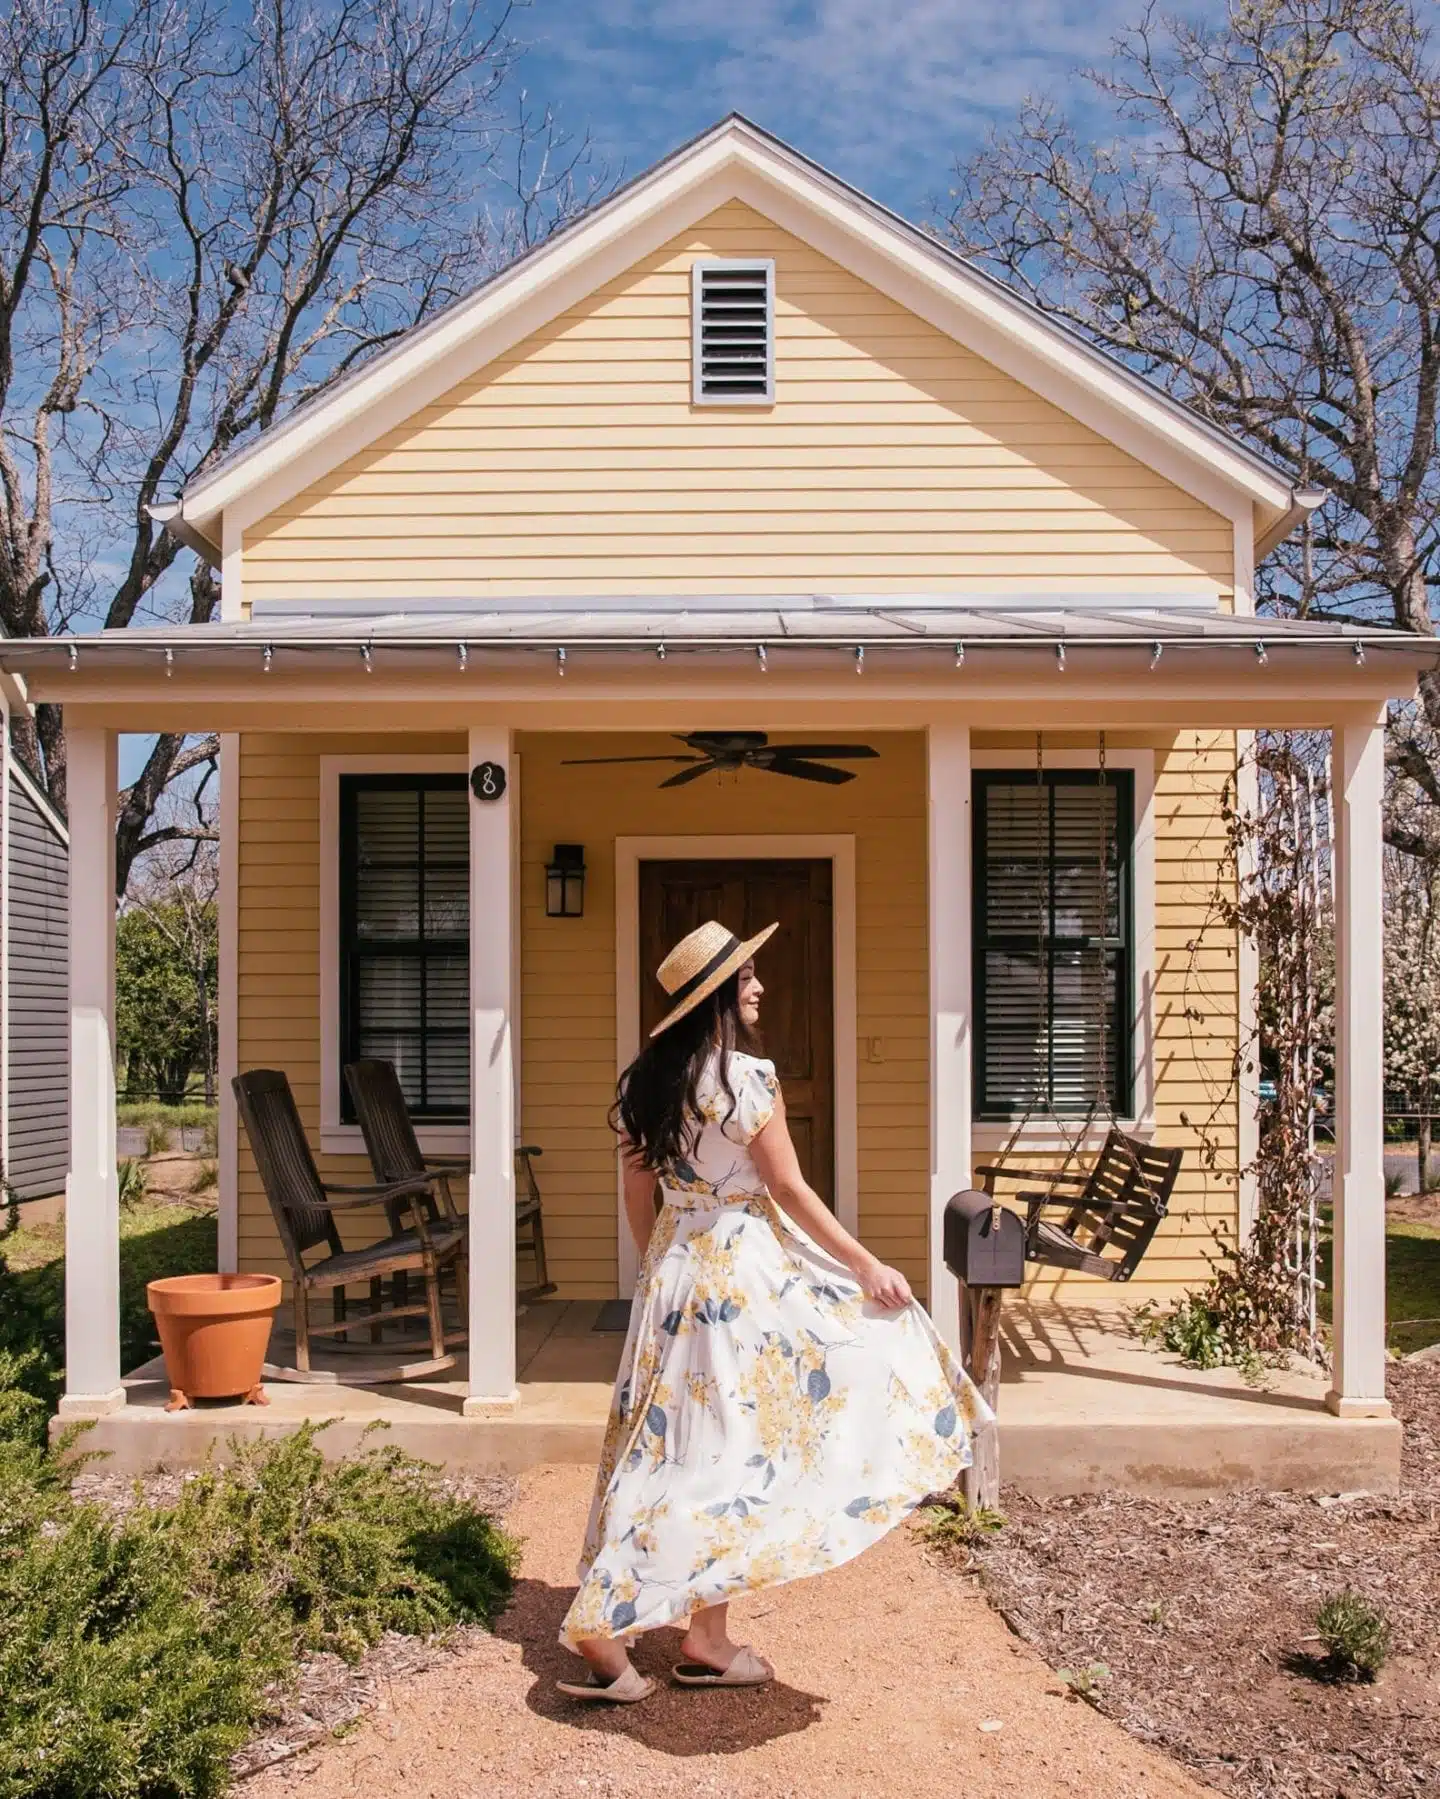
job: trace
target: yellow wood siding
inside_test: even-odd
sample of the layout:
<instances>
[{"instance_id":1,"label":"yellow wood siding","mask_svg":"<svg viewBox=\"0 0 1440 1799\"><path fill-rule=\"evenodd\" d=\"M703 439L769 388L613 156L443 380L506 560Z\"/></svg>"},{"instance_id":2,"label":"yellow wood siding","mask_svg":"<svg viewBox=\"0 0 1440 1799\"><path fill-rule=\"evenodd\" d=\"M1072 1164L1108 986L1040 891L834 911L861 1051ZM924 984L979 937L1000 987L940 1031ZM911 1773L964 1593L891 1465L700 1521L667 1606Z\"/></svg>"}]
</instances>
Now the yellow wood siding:
<instances>
[{"instance_id":1,"label":"yellow wood siding","mask_svg":"<svg viewBox=\"0 0 1440 1799\"><path fill-rule=\"evenodd\" d=\"M1239 1116L1234 1071L1239 1029L1239 969L1235 933L1222 929L1216 913L1217 890L1233 882L1219 805L1226 782L1235 778L1235 742L1232 734L1187 732L1170 739L1111 734L1109 749L1154 747L1154 979L1155 1139L1187 1150L1168 1216L1127 1291L1131 1298L1195 1287L1207 1279L1217 1229L1233 1238L1238 1222ZM1014 748L1019 767L1033 767L1034 736L976 736L976 748ZM1041 1270L1034 1291L1098 1291L1085 1277L1054 1277ZM1044 739L1051 753L1070 748L1094 754L1095 737L1056 733ZM1056 1165L1055 1156L1035 1155L1018 1160L1039 1167Z\"/></svg>"},{"instance_id":2,"label":"yellow wood siding","mask_svg":"<svg viewBox=\"0 0 1440 1799\"><path fill-rule=\"evenodd\" d=\"M616 1290L617 1252L613 1148L605 1120L615 1077L615 837L775 834L780 855L797 834L854 835L856 858L859 1213L862 1236L924 1291L929 1152L925 742L919 734L864 733L883 753L846 788L824 791L753 772L664 793L653 768L561 767L567 757L653 752L670 746L654 736L531 733L518 738L522 826L521 1125L525 1138L543 1145L542 1178L553 1275L567 1297L605 1296ZM1214 1225L1235 1226L1236 1115L1230 1084L1238 990L1233 938L1205 925L1224 847L1217 798L1235 759L1231 738L1189 734L1173 739L1113 736L1112 749L1155 747L1157 1124L1159 1139L1191 1146L1173 1213L1143 1266L1144 1291L1192 1285L1202 1279ZM241 759L239 870L239 1066L277 1066L289 1072L311 1140L319 1143L320 1038L320 757L335 755L464 755L459 736L248 734ZM544 865L556 841L583 841L589 870L584 918L558 921L544 917ZM282 1270L279 1250L252 1163L241 1141L239 1249L242 1268ZM1034 739L980 735L976 749L1014 748L1017 766L1029 766ZM321 1157L330 1179L364 1178L358 1157ZM1200 1155L1202 1128L1219 1151L1212 1171ZM1094 739L1054 736L1047 744L1093 750Z\"/></svg>"},{"instance_id":3,"label":"yellow wood siding","mask_svg":"<svg viewBox=\"0 0 1440 1799\"><path fill-rule=\"evenodd\" d=\"M241 745L238 844L237 1051L239 1068L273 1067L288 1073L313 1148L319 1149L321 1022L320 981L320 758L362 754L465 755L464 737L394 737L247 733ZM242 1127L238 1179L238 1254L240 1268L285 1273L284 1259ZM326 1179L359 1181L370 1177L362 1157L319 1158ZM340 1221L345 1242L364 1243L366 1215Z\"/></svg>"},{"instance_id":4,"label":"yellow wood siding","mask_svg":"<svg viewBox=\"0 0 1440 1799\"><path fill-rule=\"evenodd\" d=\"M605 1121L615 1082L615 838L637 836L774 835L777 857L798 834L854 835L856 852L857 1036L874 1042L875 1061L861 1060L857 1118L860 1230L877 1251L923 1284L928 1154L925 760L921 735L866 734L883 750L881 760L845 788L823 791L752 771L667 792L657 788L663 767L561 767L565 757L660 753L674 745L654 736L523 735L518 743L522 769L524 931L522 985L522 1108L525 1133L545 1148L544 1179L552 1267L566 1292L588 1296L614 1293L617 1275L614 1143ZM589 870L583 920L553 920L543 915L543 867L556 841L583 841Z\"/></svg>"},{"instance_id":5,"label":"yellow wood siding","mask_svg":"<svg viewBox=\"0 0 1440 1799\"><path fill-rule=\"evenodd\" d=\"M902 591L1060 587L1077 592L1230 590L1233 542L1229 521L805 244L736 201L720 209L347 461L244 534L245 600L672 592ZM699 256L773 257L776 264L776 402L773 408L694 407L690 401L690 264Z\"/></svg>"}]
</instances>

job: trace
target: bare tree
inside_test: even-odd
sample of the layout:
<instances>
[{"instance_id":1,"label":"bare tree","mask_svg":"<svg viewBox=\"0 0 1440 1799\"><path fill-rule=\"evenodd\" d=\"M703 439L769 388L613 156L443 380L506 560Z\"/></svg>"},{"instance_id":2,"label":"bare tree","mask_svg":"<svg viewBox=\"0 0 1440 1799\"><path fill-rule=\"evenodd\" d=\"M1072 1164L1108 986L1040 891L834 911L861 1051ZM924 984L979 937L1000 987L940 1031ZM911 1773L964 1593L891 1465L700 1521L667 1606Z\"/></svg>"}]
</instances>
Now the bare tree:
<instances>
[{"instance_id":1,"label":"bare tree","mask_svg":"<svg viewBox=\"0 0 1440 1799\"><path fill-rule=\"evenodd\" d=\"M212 840L187 844L167 842L152 850L138 866L121 916L117 971L120 1035L132 1079L139 1074L160 1098L179 1104L196 1069L202 1075L204 1103L215 1103L218 1060L218 845Z\"/></svg>"},{"instance_id":2,"label":"bare tree","mask_svg":"<svg viewBox=\"0 0 1440 1799\"><path fill-rule=\"evenodd\" d=\"M941 224L956 243L1104 346L1330 498L1298 544L1277 556L1267 574L1271 602L1320 616L1387 613L1408 631L1432 632L1429 590L1439 583L1440 464L1436 438L1440 388L1440 58L1422 14L1409 0L1229 0L1223 20L1198 26L1150 10L1116 42L1114 64L1084 77L1111 105L1117 132L1101 144L1084 142L1055 106L1037 101L963 165ZM1440 721L1440 677L1421 678L1423 731L1396 735L1391 757L1430 806L1440 805L1440 764L1428 748Z\"/></svg>"},{"instance_id":3,"label":"bare tree","mask_svg":"<svg viewBox=\"0 0 1440 1799\"><path fill-rule=\"evenodd\" d=\"M0 621L13 633L40 635L85 614L115 629L146 613L204 622L217 610L218 580L201 564L184 580L180 546L153 523L149 508L289 409L311 399L585 204L607 181L590 167L588 142L567 143L550 115L516 90L510 0L264 0L240 10L210 0L14 0L0 43ZM137 853L194 832L192 823L154 820L159 797L176 777L213 761L215 742L160 736L121 805L117 853L122 887ZM62 807L66 788L63 720L49 705L17 730L17 751Z\"/></svg>"}]
</instances>

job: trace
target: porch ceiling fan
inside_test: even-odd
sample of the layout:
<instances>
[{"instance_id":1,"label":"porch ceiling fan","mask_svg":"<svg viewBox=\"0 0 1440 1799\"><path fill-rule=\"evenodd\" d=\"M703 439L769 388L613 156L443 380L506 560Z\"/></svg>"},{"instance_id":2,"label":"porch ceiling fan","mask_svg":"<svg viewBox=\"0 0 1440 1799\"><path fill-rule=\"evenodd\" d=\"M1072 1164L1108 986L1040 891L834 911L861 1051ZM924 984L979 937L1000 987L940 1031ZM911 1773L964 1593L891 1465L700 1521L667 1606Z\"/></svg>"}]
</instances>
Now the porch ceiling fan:
<instances>
[{"instance_id":1,"label":"porch ceiling fan","mask_svg":"<svg viewBox=\"0 0 1440 1799\"><path fill-rule=\"evenodd\" d=\"M867 744L833 743L770 744L766 733L753 731L697 732L673 735L692 753L618 757L565 759L566 765L653 763L678 763L688 765L661 781L661 788L683 786L712 771L721 772L747 767L825 784L842 784L854 779L854 771L826 766L827 761L877 758L879 752Z\"/></svg>"}]
</instances>

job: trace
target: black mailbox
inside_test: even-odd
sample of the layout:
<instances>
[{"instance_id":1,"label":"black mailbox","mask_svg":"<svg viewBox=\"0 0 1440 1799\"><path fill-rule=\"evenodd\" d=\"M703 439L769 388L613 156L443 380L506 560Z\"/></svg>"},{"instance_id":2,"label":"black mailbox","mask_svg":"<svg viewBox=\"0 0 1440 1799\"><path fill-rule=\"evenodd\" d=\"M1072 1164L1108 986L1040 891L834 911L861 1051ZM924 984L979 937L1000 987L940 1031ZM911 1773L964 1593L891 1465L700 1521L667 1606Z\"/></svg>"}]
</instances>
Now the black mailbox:
<instances>
[{"instance_id":1,"label":"black mailbox","mask_svg":"<svg viewBox=\"0 0 1440 1799\"><path fill-rule=\"evenodd\" d=\"M1018 1215L995 1202L991 1196L974 1189L955 1193L946 1204L943 1232L944 1260L949 1271L971 1287L1018 1287L1023 1283L1025 1262L1025 1231Z\"/></svg>"}]
</instances>

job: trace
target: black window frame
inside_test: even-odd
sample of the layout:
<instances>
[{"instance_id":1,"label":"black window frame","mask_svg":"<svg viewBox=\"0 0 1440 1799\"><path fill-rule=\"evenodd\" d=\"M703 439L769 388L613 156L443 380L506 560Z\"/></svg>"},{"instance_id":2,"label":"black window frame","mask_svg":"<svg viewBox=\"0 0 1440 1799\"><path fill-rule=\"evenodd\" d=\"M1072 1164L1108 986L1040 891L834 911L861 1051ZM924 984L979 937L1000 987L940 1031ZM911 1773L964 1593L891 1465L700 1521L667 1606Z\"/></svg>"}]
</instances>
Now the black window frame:
<instances>
[{"instance_id":1,"label":"black window frame","mask_svg":"<svg viewBox=\"0 0 1440 1799\"><path fill-rule=\"evenodd\" d=\"M467 777L462 773L388 774L342 774L339 778L339 969L341 1074L339 1082L342 1123L356 1123L353 1099L343 1075L344 1064L360 1059L359 983L362 965L368 957L414 956L421 960L461 957L468 966L470 947L468 930L464 937L360 938L357 917L359 876L358 803L361 793L379 791L466 791ZM416 1122L453 1123L468 1120L469 1106L431 1107L422 1102L408 1108ZM422 927L425 914L424 804L420 809L420 873L417 894L417 920ZM420 981L421 1022L418 1030L423 1043L426 1035L425 1008L426 982ZM463 1034L469 1036L468 1010ZM469 903L467 858L467 918Z\"/></svg>"},{"instance_id":2,"label":"black window frame","mask_svg":"<svg viewBox=\"0 0 1440 1799\"><path fill-rule=\"evenodd\" d=\"M1094 1098L1098 1109L1121 1118L1132 1118L1136 1086L1134 997L1137 990L1135 930L1135 780L1133 770L1106 769L1104 782L1116 793L1115 856L1118 884L1118 937L1105 937L1105 947L1116 951L1115 1039L1111 1057L1115 1077L1112 1093ZM972 1003L974 1024L972 1058L975 1118L992 1122L1012 1121L1025 1110L987 1104L986 951L1009 948L1034 951L1036 934L990 933L987 856L988 801L991 788L1036 785L1036 771L1017 768L972 771L973 924ZM1050 794L1051 840L1053 844L1054 791L1065 786L1100 786L1100 770L1055 769L1042 771L1041 782ZM1093 946L1093 939L1053 935L1056 859L1049 856L1046 951ZM1032 1112L1061 1119L1085 1117L1090 1107L1065 1110L1056 1106L1053 1053L1045 1091L1034 1099ZM1054 1043L1054 953L1047 954L1048 1003Z\"/></svg>"}]
</instances>

